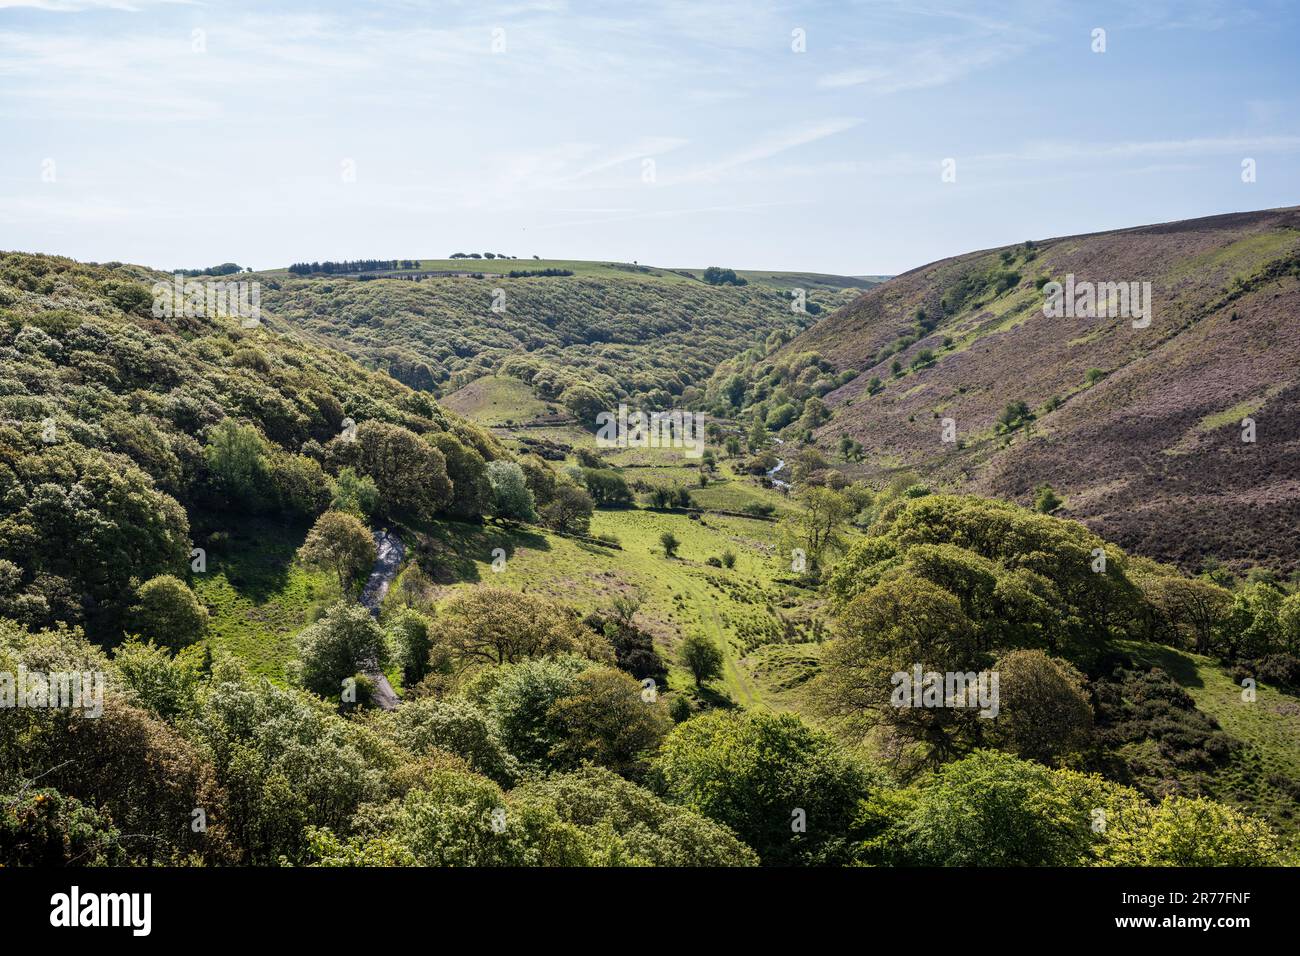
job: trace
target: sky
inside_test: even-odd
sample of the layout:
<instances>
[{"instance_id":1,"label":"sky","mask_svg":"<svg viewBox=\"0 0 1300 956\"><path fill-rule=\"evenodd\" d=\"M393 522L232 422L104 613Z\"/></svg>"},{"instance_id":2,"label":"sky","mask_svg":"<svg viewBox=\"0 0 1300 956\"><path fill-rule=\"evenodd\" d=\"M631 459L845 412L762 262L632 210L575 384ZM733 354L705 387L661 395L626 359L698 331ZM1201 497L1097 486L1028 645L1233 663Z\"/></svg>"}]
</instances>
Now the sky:
<instances>
[{"instance_id":1,"label":"sky","mask_svg":"<svg viewBox=\"0 0 1300 956\"><path fill-rule=\"evenodd\" d=\"M440 257L479 250L528 257L636 261L660 266L800 270L857 275L896 274L949 255L1021 241L1300 203L1300 6L1287 0L1153 0L1078 4L1038 0L783 3L667 0L282 3L125 0L0 0L0 248L173 269L235 261L261 270L301 260Z\"/></svg>"}]
</instances>

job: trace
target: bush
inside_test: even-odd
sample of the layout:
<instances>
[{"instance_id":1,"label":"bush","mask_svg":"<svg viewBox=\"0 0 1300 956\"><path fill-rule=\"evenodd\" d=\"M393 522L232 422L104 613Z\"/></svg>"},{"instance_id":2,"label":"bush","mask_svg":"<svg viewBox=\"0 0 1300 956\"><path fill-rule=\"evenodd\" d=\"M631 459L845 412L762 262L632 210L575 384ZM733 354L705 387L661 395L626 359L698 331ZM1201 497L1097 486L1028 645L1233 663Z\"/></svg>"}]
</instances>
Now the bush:
<instances>
[{"instance_id":1,"label":"bush","mask_svg":"<svg viewBox=\"0 0 1300 956\"><path fill-rule=\"evenodd\" d=\"M806 726L795 716L744 711L714 712L682 722L669 734L655 763L656 778L665 795L729 827L769 865L843 862L849 854L845 838L851 832L855 805L877 781L874 775L845 756L830 737Z\"/></svg>"},{"instance_id":2,"label":"bush","mask_svg":"<svg viewBox=\"0 0 1300 956\"><path fill-rule=\"evenodd\" d=\"M384 633L366 608L346 601L332 606L324 617L304 630L296 640L299 656L294 675L303 687L327 699L339 699L346 679L353 677L358 671L381 670L387 665L389 652Z\"/></svg>"},{"instance_id":3,"label":"bush","mask_svg":"<svg viewBox=\"0 0 1300 956\"><path fill-rule=\"evenodd\" d=\"M143 637L175 650L197 642L206 636L209 616L207 611L186 584L172 575L160 575L149 580L137 590L137 604L131 608L131 624L133 631Z\"/></svg>"}]
</instances>

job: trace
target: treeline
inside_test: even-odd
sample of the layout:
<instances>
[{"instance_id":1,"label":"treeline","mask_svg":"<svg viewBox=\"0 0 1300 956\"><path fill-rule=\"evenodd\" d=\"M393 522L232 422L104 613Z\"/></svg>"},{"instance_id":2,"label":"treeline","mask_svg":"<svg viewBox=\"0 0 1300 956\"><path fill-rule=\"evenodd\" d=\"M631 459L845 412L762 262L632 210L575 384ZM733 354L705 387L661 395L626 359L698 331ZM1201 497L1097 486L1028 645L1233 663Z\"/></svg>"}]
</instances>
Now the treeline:
<instances>
[{"instance_id":1,"label":"treeline","mask_svg":"<svg viewBox=\"0 0 1300 956\"><path fill-rule=\"evenodd\" d=\"M571 276L575 273L571 270L560 268L547 268L538 270L512 270L507 275L512 278L535 277Z\"/></svg>"},{"instance_id":2,"label":"treeline","mask_svg":"<svg viewBox=\"0 0 1300 956\"><path fill-rule=\"evenodd\" d=\"M497 259L517 259L517 256L510 256L505 254L488 252L482 253L469 253L457 252L450 255L450 259L486 259L490 260ZM532 258L538 258L536 255Z\"/></svg>"},{"instance_id":3,"label":"treeline","mask_svg":"<svg viewBox=\"0 0 1300 956\"><path fill-rule=\"evenodd\" d=\"M220 276L234 274L243 271L252 271L251 267L246 268L232 262L228 262L219 265L202 269L175 270L186 277L206 276Z\"/></svg>"},{"instance_id":4,"label":"treeline","mask_svg":"<svg viewBox=\"0 0 1300 956\"><path fill-rule=\"evenodd\" d=\"M421 264L419 260L352 260L339 262L330 261L318 262L303 262L293 263L287 270L296 275L309 275L320 274L329 275L403 269L419 269Z\"/></svg>"}]
</instances>

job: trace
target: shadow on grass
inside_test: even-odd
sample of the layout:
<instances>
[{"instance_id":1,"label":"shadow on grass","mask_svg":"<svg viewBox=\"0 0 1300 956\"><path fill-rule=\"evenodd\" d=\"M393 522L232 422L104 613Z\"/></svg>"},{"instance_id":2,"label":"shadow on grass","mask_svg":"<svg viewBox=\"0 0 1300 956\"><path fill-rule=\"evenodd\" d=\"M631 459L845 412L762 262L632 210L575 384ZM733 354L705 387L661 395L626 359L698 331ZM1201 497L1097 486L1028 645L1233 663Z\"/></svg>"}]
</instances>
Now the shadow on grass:
<instances>
[{"instance_id":1,"label":"shadow on grass","mask_svg":"<svg viewBox=\"0 0 1300 956\"><path fill-rule=\"evenodd\" d=\"M411 555L425 573L438 584L449 584L481 581L478 562L491 563L496 549L502 549L509 560L520 547L543 551L550 551L550 544L545 535L522 527L449 521L437 521L404 532L411 538Z\"/></svg>"},{"instance_id":2,"label":"shadow on grass","mask_svg":"<svg viewBox=\"0 0 1300 956\"><path fill-rule=\"evenodd\" d=\"M710 685L698 686L691 684L686 690L693 693L694 697L707 707L717 709L736 709L739 705L730 697L714 689Z\"/></svg>"},{"instance_id":3,"label":"shadow on grass","mask_svg":"<svg viewBox=\"0 0 1300 956\"><path fill-rule=\"evenodd\" d=\"M193 536L196 546L206 550L207 573L222 573L236 590L256 603L263 603L284 589L298 548L305 540L309 527L304 524L268 518L225 513L217 514L208 513L195 516Z\"/></svg>"},{"instance_id":4,"label":"shadow on grass","mask_svg":"<svg viewBox=\"0 0 1300 956\"><path fill-rule=\"evenodd\" d=\"M1126 642L1121 647L1136 661L1149 666L1158 666L1184 688L1204 686L1195 662L1190 656L1174 648L1154 643Z\"/></svg>"}]
</instances>

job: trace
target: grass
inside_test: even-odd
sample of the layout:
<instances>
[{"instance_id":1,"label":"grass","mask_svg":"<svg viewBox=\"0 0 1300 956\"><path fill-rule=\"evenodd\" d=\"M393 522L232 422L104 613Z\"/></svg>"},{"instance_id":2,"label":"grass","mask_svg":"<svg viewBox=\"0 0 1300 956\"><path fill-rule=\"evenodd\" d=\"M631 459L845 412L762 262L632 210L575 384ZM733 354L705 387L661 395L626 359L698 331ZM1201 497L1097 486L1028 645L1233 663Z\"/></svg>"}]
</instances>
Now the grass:
<instances>
[{"instance_id":1,"label":"grass","mask_svg":"<svg viewBox=\"0 0 1300 956\"><path fill-rule=\"evenodd\" d=\"M194 590L210 612L209 641L215 653L237 656L255 673L279 683L285 683L285 667L295 656L294 635L309 622L314 608L337 598L339 585L326 574L307 571L293 561L295 552L306 536L307 528L260 520L223 518L225 541L208 547L206 573L194 575Z\"/></svg>"},{"instance_id":2,"label":"grass","mask_svg":"<svg viewBox=\"0 0 1300 956\"><path fill-rule=\"evenodd\" d=\"M1162 645L1124 641L1121 648L1142 664L1161 667L1189 693L1199 709L1216 719L1224 731L1247 745L1229 764L1210 779L1210 797L1265 815L1293 846L1300 845L1300 821L1296 816L1295 799L1269 781L1278 775L1300 781L1300 699L1263 684L1258 686L1254 702L1243 701L1241 688L1223 667L1209 658Z\"/></svg>"},{"instance_id":3,"label":"grass","mask_svg":"<svg viewBox=\"0 0 1300 956\"><path fill-rule=\"evenodd\" d=\"M1210 431L1230 424L1235 425L1239 423L1243 417L1250 415L1260 407L1262 403L1255 400L1248 400L1239 403L1227 409L1203 417L1197 424L1197 429L1201 431Z\"/></svg>"},{"instance_id":4,"label":"grass","mask_svg":"<svg viewBox=\"0 0 1300 956\"><path fill-rule=\"evenodd\" d=\"M417 271L477 273L506 276L512 271L556 269L569 270L575 277L594 278L616 278L675 283L702 283L703 267L671 268L621 262L553 259L537 259L522 257L515 259L421 259L418 270L405 269L383 274L399 275L406 272ZM736 270L737 275L751 283L787 290L795 288L834 290L865 289L882 280L878 277L860 277L818 273L757 270ZM264 271L260 275L288 275L287 268ZM569 276L546 277L561 280Z\"/></svg>"},{"instance_id":5,"label":"grass","mask_svg":"<svg viewBox=\"0 0 1300 956\"><path fill-rule=\"evenodd\" d=\"M490 427L527 422L548 414L548 408L564 413L563 407L538 399L529 385L518 379L495 375L488 375L479 378L439 401L444 407L479 424Z\"/></svg>"},{"instance_id":6,"label":"grass","mask_svg":"<svg viewBox=\"0 0 1300 956\"><path fill-rule=\"evenodd\" d=\"M444 598L456 589L484 584L541 594L587 611L607 608L614 594L637 594L643 600L638 621L653 634L670 667L670 688L675 691L693 689L692 679L677 659L676 646L689 633L703 633L724 651L724 673L717 688L735 703L751 707L766 707L766 687L754 674L748 655L763 642L807 636L812 625L796 607L797 590L779 582L785 570L779 556L776 525L755 519L708 515L699 517L640 509L598 510L590 526L593 534L611 534L621 542L621 551L545 533L441 523L432 530L440 555ZM665 557L659 536L667 530L682 541L676 558ZM710 567L706 562L730 549L737 557L733 569ZM502 571L492 571L492 548L502 547L508 556Z\"/></svg>"}]
</instances>

